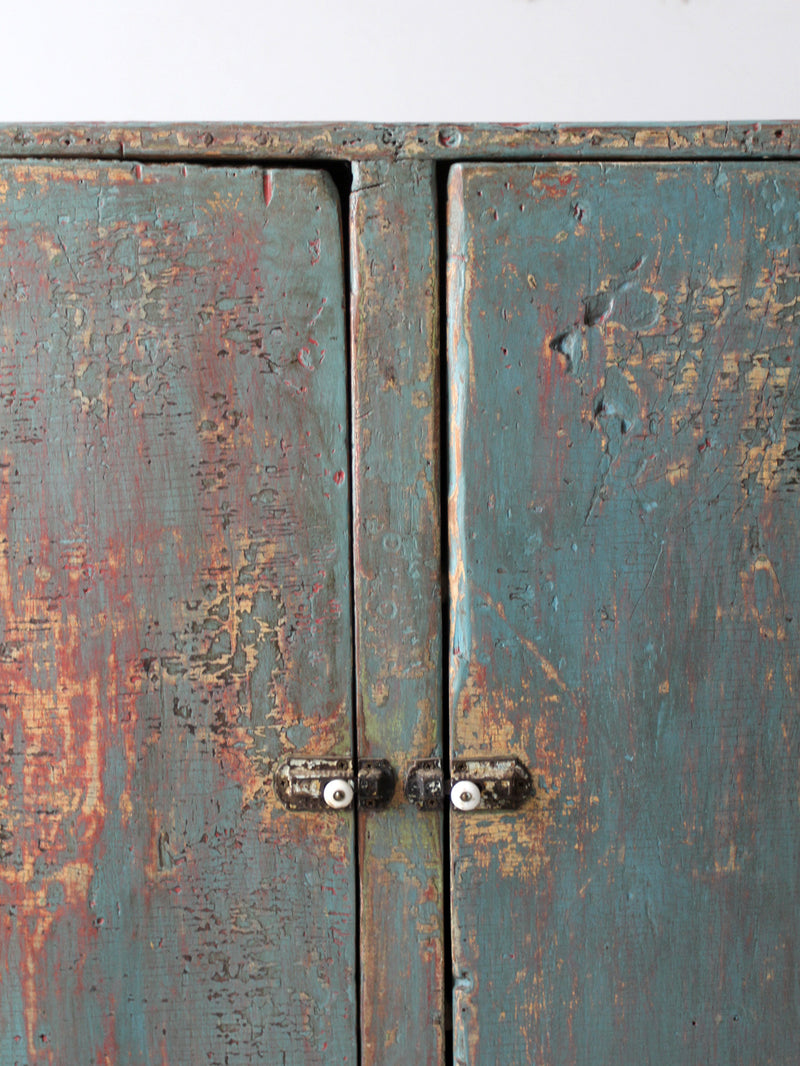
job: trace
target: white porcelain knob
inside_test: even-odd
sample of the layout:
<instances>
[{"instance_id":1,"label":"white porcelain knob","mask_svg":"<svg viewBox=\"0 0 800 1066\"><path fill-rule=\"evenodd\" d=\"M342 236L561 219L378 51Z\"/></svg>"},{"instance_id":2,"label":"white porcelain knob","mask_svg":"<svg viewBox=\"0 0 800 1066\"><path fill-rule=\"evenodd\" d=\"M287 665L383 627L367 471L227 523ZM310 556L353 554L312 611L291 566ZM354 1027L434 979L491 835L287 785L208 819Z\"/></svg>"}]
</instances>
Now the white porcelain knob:
<instances>
[{"instance_id":1,"label":"white porcelain knob","mask_svg":"<svg viewBox=\"0 0 800 1066\"><path fill-rule=\"evenodd\" d=\"M455 783L451 790L451 801L453 806L457 809L463 811L469 811L473 810L479 806L481 797L480 791L477 785L470 781L466 780L462 780Z\"/></svg>"},{"instance_id":2,"label":"white porcelain knob","mask_svg":"<svg viewBox=\"0 0 800 1066\"><path fill-rule=\"evenodd\" d=\"M343 779L333 779L326 784L323 793L323 799L328 807L336 809L341 809L349 807L352 802L354 793L353 788L350 783Z\"/></svg>"}]
</instances>

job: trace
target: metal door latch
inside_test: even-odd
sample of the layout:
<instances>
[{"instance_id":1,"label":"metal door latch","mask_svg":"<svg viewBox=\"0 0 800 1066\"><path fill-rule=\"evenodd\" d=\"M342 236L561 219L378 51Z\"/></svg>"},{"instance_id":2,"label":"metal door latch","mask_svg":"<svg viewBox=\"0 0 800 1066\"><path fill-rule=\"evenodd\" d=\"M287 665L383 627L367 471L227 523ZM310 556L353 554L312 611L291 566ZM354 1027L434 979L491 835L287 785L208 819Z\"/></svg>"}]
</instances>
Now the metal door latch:
<instances>
[{"instance_id":1,"label":"metal door latch","mask_svg":"<svg viewBox=\"0 0 800 1066\"><path fill-rule=\"evenodd\" d=\"M354 777L353 760L346 758L314 758L292 757L284 760L278 767L274 776L276 794L283 805L289 809L299 811L351 809L354 805L361 809L378 809L386 806L394 795L395 773L387 760L362 759L358 761L358 775Z\"/></svg>"},{"instance_id":2,"label":"metal door latch","mask_svg":"<svg viewBox=\"0 0 800 1066\"><path fill-rule=\"evenodd\" d=\"M416 762L412 765L407 775L405 785L405 794L408 801L422 810L438 809L443 805L444 785L444 780L441 759L424 759Z\"/></svg>"},{"instance_id":3,"label":"metal door latch","mask_svg":"<svg viewBox=\"0 0 800 1066\"><path fill-rule=\"evenodd\" d=\"M485 809L516 809L533 794L533 785L530 773L517 758L497 757L494 758L458 759L451 762L452 780L450 786L451 803L457 809L469 811L479 807Z\"/></svg>"},{"instance_id":4,"label":"metal door latch","mask_svg":"<svg viewBox=\"0 0 800 1066\"><path fill-rule=\"evenodd\" d=\"M517 758L498 757L494 758L456 759L451 763L452 779L445 782L440 760L433 759L421 760L412 766L406 778L405 793L409 802L424 810L442 807L445 794L449 794L451 804L456 810L469 811L480 808L488 810L517 809L533 792L532 778L527 770Z\"/></svg>"}]
</instances>

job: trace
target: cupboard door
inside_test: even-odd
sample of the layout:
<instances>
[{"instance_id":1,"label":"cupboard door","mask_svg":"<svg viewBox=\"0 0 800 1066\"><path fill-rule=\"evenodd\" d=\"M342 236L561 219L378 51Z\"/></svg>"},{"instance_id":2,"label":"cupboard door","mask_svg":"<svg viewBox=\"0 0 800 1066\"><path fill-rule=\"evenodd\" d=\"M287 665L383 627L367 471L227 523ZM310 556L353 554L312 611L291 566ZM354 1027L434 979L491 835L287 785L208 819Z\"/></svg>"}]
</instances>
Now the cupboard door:
<instances>
[{"instance_id":1,"label":"cupboard door","mask_svg":"<svg viewBox=\"0 0 800 1066\"><path fill-rule=\"evenodd\" d=\"M326 175L302 171L43 162L0 169L0 603L0 1061L4 1063L356 1063L353 815L287 812L276 801L271 775L283 754L350 755L352 682L344 286L337 194Z\"/></svg>"},{"instance_id":2,"label":"cupboard door","mask_svg":"<svg viewBox=\"0 0 800 1066\"><path fill-rule=\"evenodd\" d=\"M453 812L451 821L455 1063L785 1064L797 1054L799 889L798 772L800 413L795 315L800 297L800 174L793 166L722 163L712 165L479 165L454 167L449 183L449 517L452 603L450 691L452 756L515 755L532 770L536 797L518 812Z\"/></svg>"}]
</instances>

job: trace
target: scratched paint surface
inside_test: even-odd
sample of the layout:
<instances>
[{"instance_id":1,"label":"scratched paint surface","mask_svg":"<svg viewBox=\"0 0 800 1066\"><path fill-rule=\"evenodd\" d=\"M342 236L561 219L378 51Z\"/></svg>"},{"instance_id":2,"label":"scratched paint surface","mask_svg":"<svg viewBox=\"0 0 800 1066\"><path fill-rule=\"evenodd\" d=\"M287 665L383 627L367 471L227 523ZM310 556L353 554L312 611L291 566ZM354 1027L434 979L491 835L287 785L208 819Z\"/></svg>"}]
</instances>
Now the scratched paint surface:
<instances>
[{"instance_id":1,"label":"scratched paint surface","mask_svg":"<svg viewBox=\"0 0 800 1066\"><path fill-rule=\"evenodd\" d=\"M354 520L358 745L361 756L389 758L398 775L398 787L390 809L359 813L359 854L361 885L362 1066L399 1066L412 1060L418 1066L439 1066L444 1053L443 988L444 909L441 811L421 812L405 801L402 784L413 760L441 756L441 595L438 454L439 401L437 240L433 166L425 163L372 163L355 165L351 211L353 361L352 365Z\"/></svg>"},{"instance_id":2,"label":"scratched paint surface","mask_svg":"<svg viewBox=\"0 0 800 1066\"><path fill-rule=\"evenodd\" d=\"M800 1008L797 962L800 916L798 790L800 411L795 317L800 299L800 171L790 165L465 166L453 168L449 189L451 678L451 728L454 754L517 754L532 770L538 796L518 814L454 816L452 839L455 1063L783 1064L795 1060Z\"/></svg>"},{"instance_id":3,"label":"scratched paint surface","mask_svg":"<svg viewBox=\"0 0 800 1066\"><path fill-rule=\"evenodd\" d=\"M269 779L285 752L349 752L351 663L343 275L338 204L326 177L307 172L45 163L4 165L0 173L0 1063L355 1063L353 820L287 813L277 806Z\"/></svg>"}]
</instances>

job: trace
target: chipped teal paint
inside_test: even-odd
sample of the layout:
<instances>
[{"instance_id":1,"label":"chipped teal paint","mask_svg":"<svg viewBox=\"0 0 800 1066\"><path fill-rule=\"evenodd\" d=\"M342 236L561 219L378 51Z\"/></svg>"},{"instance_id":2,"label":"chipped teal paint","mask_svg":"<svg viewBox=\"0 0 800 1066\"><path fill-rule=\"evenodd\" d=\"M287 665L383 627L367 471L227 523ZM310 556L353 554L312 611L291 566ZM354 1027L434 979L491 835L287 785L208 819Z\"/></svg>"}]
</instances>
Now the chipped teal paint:
<instances>
[{"instance_id":1,"label":"chipped teal paint","mask_svg":"<svg viewBox=\"0 0 800 1066\"><path fill-rule=\"evenodd\" d=\"M18 163L0 167L0 404L0 1063L307 1063L357 1062L353 817L290 814L276 805L270 782L275 761L302 740L305 752L350 752L352 680L344 284L338 199L327 176L309 172L138 165Z\"/></svg>"},{"instance_id":2,"label":"chipped teal paint","mask_svg":"<svg viewBox=\"0 0 800 1066\"><path fill-rule=\"evenodd\" d=\"M453 750L458 756L501 748L527 762L537 782L537 800L513 818L479 814L452 818L455 1062L773 1064L793 1061L800 1010L796 947L800 933L800 838L797 816L800 573L796 565L800 482L800 391L795 310L800 294L800 173L793 165L464 165L451 175L451 380L467 384L451 430L450 460L466 498L450 520L454 619L469 618L468 662L450 710Z\"/></svg>"}]
</instances>

